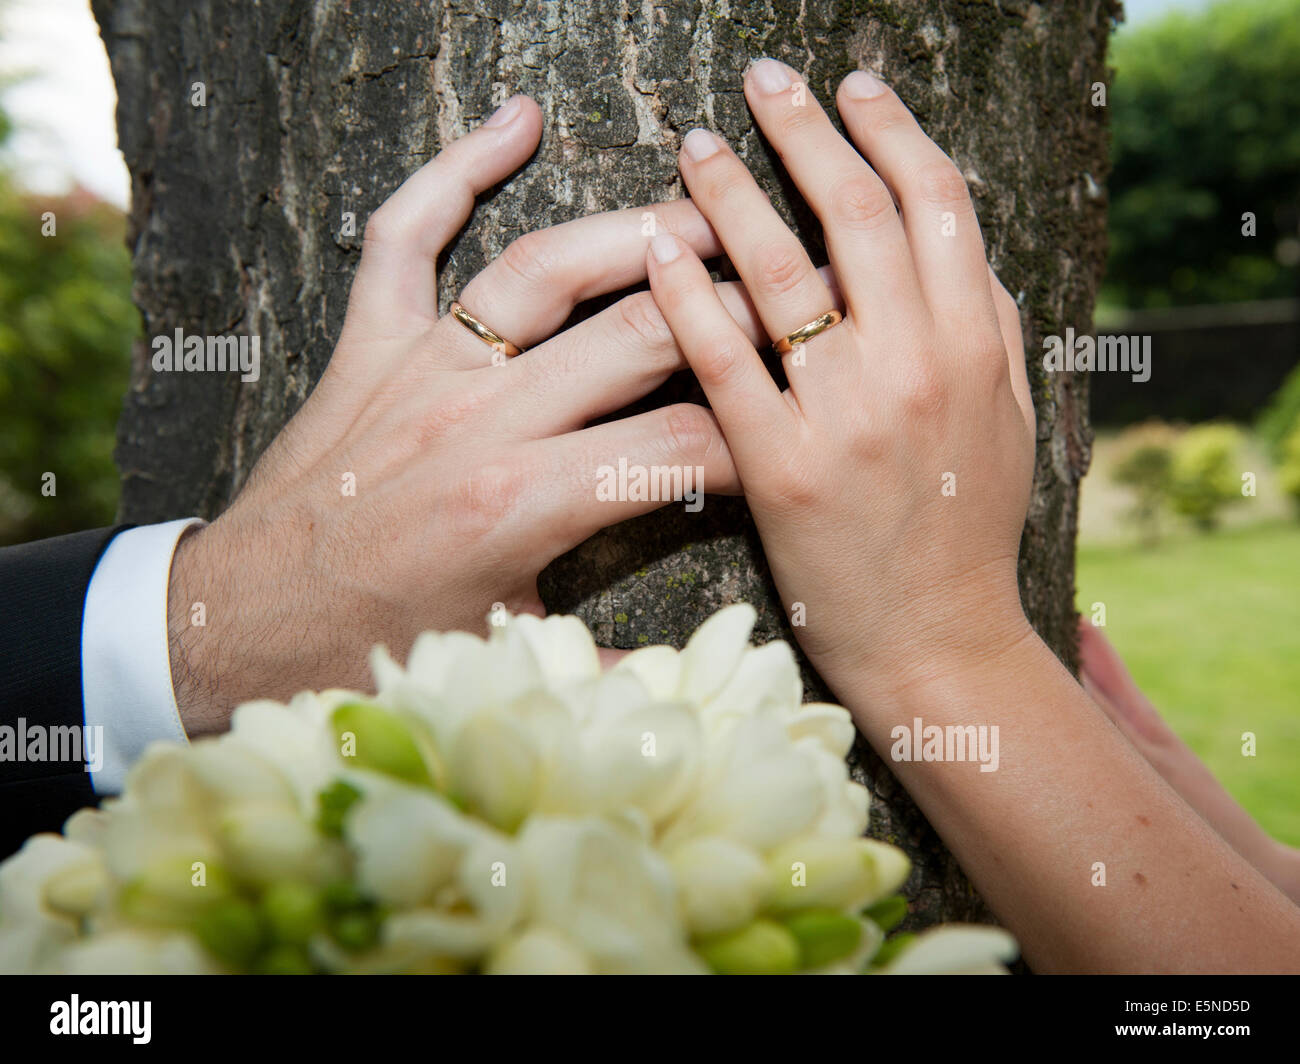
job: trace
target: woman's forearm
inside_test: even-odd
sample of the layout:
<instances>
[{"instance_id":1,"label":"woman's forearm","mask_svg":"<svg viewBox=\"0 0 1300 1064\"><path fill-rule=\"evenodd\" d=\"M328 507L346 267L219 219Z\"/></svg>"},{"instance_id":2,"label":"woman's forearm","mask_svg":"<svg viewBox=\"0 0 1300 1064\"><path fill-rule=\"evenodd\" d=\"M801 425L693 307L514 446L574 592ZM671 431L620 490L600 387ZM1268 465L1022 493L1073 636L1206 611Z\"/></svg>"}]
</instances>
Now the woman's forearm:
<instances>
[{"instance_id":1,"label":"woman's forearm","mask_svg":"<svg viewBox=\"0 0 1300 1064\"><path fill-rule=\"evenodd\" d=\"M892 767L995 912L1020 941L1026 961L1037 971L1168 972L1300 972L1300 910L1220 838L1126 742L1047 647L1032 634L999 656L885 697L877 693L868 704L857 704L851 675L831 681L876 750ZM996 769L985 771L967 746L965 760L923 760L925 754L961 755L956 740L939 747L931 728L962 728L961 739L983 736L986 766L996 749ZM921 750L912 741L920 731Z\"/></svg>"}]
</instances>

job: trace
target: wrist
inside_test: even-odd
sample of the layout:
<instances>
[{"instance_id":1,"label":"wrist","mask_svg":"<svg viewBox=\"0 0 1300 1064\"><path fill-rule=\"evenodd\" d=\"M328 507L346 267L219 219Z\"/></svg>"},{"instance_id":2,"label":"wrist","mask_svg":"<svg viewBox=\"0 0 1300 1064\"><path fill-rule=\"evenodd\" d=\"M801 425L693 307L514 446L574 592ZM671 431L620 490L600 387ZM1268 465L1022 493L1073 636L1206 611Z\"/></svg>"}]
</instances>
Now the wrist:
<instances>
[{"instance_id":1,"label":"wrist","mask_svg":"<svg viewBox=\"0 0 1300 1064\"><path fill-rule=\"evenodd\" d=\"M192 737L226 731L235 706L254 699L289 699L300 690L364 686L368 675L367 656L375 630L364 601L354 595L343 608L336 588L319 586L306 574L307 561L291 515L240 511L238 503L210 525L187 533L176 546L168 587L168 647L174 697L187 734Z\"/></svg>"},{"instance_id":2,"label":"wrist","mask_svg":"<svg viewBox=\"0 0 1300 1064\"><path fill-rule=\"evenodd\" d=\"M268 625L257 623L257 614L274 612L266 583L258 584L257 573L264 570L249 553L238 550L245 538L228 512L211 525L188 530L176 545L168 584L167 607L168 647L174 697L184 727L191 738L226 731L234 707L254 697L272 697L280 690L272 681L288 676L290 662L277 659L279 643L273 637Z\"/></svg>"},{"instance_id":3,"label":"wrist","mask_svg":"<svg viewBox=\"0 0 1300 1064\"><path fill-rule=\"evenodd\" d=\"M222 724L214 707L216 694L215 671L208 660L207 615L210 606L197 589L211 585L211 580L200 573L207 566L201 546L210 532L208 528L192 528L183 533L174 552L168 581L167 604L168 649L173 693L183 725L191 737L221 730Z\"/></svg>"},{"instance_id":4,"label":"wrist","mask_svg":"<svg viewBox=\"0 0 1300 1064\"><path fill-rule=\"evenodd\" d=\"M910 654L898 652L893 661L841 665L823 676L872 744L901 721L910 721L915 714L942 714L958 721L966 710L987 704L990 699L1005 700L1007 690L1022 687L1022 680L1048 664L1064 671L1053 653L1035 632L1017 603L1015 609L995 617L980 613L978 623L968 625L962 639L934 640L929 647Z\"/></svg>"},{"instance_id":5,"label":"wrist","mask_svg":"<svg viewBox=\"0 0 1300 1064\"><path fill-rule=\"evenodd\" d=\"M965 572L960 578L937 579L924 589L912 587L889 598L876 598L868 617L843 616L836 625L844 639L819 655L804 647L817 671L841 697L863 704L865 714L919 694L969 682L990 670L1001 675L1012 656L1032 648L1051 654L1028 621L1021 602L1015 556L1010 554Z\"/></svg>"}]
</instances>

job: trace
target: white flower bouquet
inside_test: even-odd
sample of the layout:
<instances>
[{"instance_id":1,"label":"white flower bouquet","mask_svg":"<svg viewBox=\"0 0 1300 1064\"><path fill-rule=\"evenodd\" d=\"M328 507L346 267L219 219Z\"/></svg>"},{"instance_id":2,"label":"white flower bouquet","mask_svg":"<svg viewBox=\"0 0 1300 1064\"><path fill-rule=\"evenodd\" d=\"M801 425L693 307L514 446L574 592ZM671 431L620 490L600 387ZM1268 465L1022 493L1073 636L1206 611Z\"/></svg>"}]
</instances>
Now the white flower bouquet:
<instances>
[{"instance_id":1,"label":"white flower bouquet","mask_svg":"<svg viewBox=\"0 0 1300 1064\"><path fill-rule=\"evenodd\" d=\"M803 704L796 662L787 644L748 645L755 612L743 604L720 611L681 650L647 646L602 671L593 639L576 617L511 617L486 640L463 633L422 634L403 669L380 647L371 654L377 695L334 690L238 707L229 733L187 746L156 745L133 767L122 796L73 815L61 835L37 835L0 867L0 971L87 973L271 972L276 973L724 973L1002 971L1016 946L999 928L948 926L885 940L907 908L896 892L909 874L909 860L891 845L866 838L868 793L849 779L844 759L855 733L847 711L835 705Z\"/></svg>"}]
</instances>

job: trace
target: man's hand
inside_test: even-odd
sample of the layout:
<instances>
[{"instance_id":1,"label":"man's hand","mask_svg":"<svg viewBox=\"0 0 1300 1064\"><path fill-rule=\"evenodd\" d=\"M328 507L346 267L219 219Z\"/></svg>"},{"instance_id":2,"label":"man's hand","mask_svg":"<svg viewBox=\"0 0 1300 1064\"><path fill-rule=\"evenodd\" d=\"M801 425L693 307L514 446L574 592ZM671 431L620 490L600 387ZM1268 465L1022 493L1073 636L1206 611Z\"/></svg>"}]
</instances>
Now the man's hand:
<instances>
[{"instance_id":1,"label":"man's hand","mask_svg":"<svg viewBox=\"0 0 1300 1064\"><path fill-rule=\"evenodd\" d=\"M468 285L460 300L473 315L526 352L508 360L451 316L438 319L435 258L469 217L477 194L499 182L531 155L542 123L534 102L516 96L482 127L452 144L410 179L371 217L341 339L315 392L262 457L236 501L217 521L181 540L173 564L168 605L173 683L184 723L191 736L223 729L233 706L253 697L286 697L298 689L365 685L367 649L381 640L403 655L418 632L429 628L483 631L494 602L516 612L542 613L535 577L551 560L606 526L654 509L661 502L597 500L595 488L601 465L701 467L708 492L735 493L740 488L728 449L709 410L687 403L592 427L584 425L647 394L685 363L649 293L635 294L548 341L580 301L644 279L644 210L703 256L720 252L711 228L688 200L580 219L518 240ZM719 296L749 335L760 338L757 320L739 285L719 285ZM190 627L192 603L205 605L206 627Z\"/></svg>"}]
</instances>

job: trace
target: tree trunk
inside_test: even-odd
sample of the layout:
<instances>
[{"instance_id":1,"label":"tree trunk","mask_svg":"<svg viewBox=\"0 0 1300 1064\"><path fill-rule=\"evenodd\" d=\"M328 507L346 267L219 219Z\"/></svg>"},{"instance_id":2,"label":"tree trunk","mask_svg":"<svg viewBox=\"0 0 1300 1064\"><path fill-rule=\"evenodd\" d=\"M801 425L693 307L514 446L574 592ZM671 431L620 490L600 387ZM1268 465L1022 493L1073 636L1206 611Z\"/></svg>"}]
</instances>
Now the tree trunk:
<instances>
[{"instance_id":1,"label":"tree trunk","mask_svg":"<svg viewBox=\"0 0 1300 1064\"><path fill-rule=\"evenodd\" d=\"M1073 665L1074 555L1078 484L1090 458L1085 381L1041 370L1042 336L1088 330L1104 252L1105 110L1090 105L1092 83L1105 80L1104 55L1118 0L1060 0L1056 3L889 0L636 4L615 0L553 3L263 0L256 5L206 0L93 0L118 85L120 142L132 174L131 240L144 335L245 333L262 337L262 375L255 385L219 374L155 374L147 341L138 347L119 432L123 519L136 522L219 513L320 376L338 336L366 217L422 162L516 90L538 99L546 119L542 145L529 168L483 198L470 225L444 258L440 294L444 308L473 274L522 232L588 213L683 195L674 159L685 131L704 124L728 138L818 254L821 235L751 123L739 79L750 60L769 54L795 66L824 103L845 73L860 67L881 72L968 176L994 268L1021 304L1039 431L1035 488L1021 550L1021 593L1032 622L1063 659ZM677 644L720 605L744 599L759 608L758 639L792 638L743 501L712 498L698 515L673 507L594 537L542 574L547 607L580 615L606 645ZM914 859L911 921L988 920L984 905L888 769L861 743L853 771L873 792L872 834L900 844ZM653 400L700 394L683 373ZM809 695L830 695L805 665ZM192 105L195 82L204 83L206 106ZM356 214L355 235L343 235L345 211Z\"/></svg>"}]
</instances>

